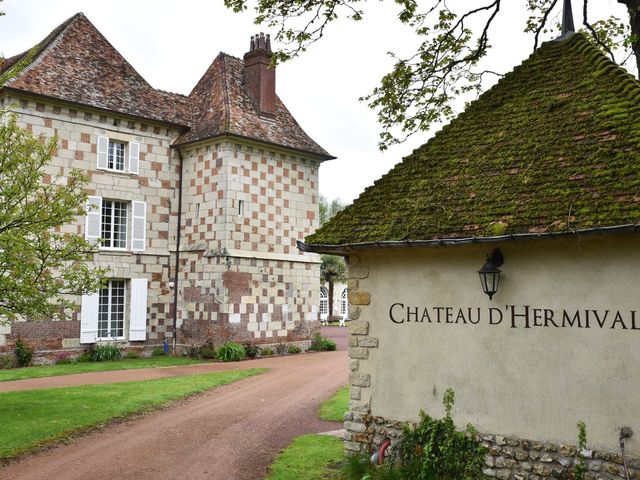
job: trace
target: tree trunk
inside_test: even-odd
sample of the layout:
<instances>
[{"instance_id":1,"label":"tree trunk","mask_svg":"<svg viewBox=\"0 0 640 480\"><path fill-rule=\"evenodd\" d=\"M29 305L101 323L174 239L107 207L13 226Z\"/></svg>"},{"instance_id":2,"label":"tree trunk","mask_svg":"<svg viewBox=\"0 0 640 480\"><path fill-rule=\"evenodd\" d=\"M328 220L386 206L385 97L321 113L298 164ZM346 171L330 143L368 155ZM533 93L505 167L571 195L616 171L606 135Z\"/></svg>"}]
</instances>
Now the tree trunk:
<instances>
[{"instance_id":1,"label":"tree trunk","mask_svg":"<svg viewBox=\"0 0 640 480\"><path fill-rule=\"evenodd\" d=\"M328 319L330 320L333 315L333 296L334 286L333 281L329 281L328 284L329 284L328 293L328 309L329 315Z\"/></svg>"},{"instance_id":2,"label":"tree trunk","mask_svg":"<svg viewBox=\"0 0 640 480\"><path fill-rule=\"evenodd\" d=\"M636 59L636 63L639 79L640 77L640 0L618 0L619 3L626 5L629 15L629 19L632 36L633 36L632 49Z\"/></svg>"}]
</instances>

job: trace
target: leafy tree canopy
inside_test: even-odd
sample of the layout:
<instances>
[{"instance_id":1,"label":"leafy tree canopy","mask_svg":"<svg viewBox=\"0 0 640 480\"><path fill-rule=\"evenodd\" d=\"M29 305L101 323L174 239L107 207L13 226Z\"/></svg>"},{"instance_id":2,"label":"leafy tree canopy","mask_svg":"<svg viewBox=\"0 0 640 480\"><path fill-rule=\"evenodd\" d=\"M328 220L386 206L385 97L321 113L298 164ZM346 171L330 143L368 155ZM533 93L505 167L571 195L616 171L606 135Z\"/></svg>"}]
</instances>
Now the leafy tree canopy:
<instances>
[{"instance_id":1,"label":"leafy tree canopy","mask_svg":"<svg viewBox=\"0 0 640 480\"><path fill-rule=\"evenodd\" d=\"M96 291L99 287L106 271L87 266L93 246L78 235L61 233L62 225L74 222L77 217L85 214L84 208L86 197L84 190L86 179L79 171L74 171L65 177L53 177L45 174L45 167L50 161L56 146L56 139L47 140L35 138L30 132L18 127L16 115L0 109L0 324L21 317L32 319L51 318L64 315L64 309L76 306L67 295L79 295Z\"/></svg>"},{"instance_id":2,"label":"leafy tree canopy","mask_svg":"<svg viewBox=\"0 0 640 480\"><path fill-rule=\"evenodd\" d=\"M344 209L346 205L335 199L330 202L323 196L321 194L319 202L319 222L321 227L336 214L340 211Z\"/></svg>"},{"instance_id":3,"label":"leafy tree canopy","mask_svg":"<svg viewBox=\"0 0 640 480\"><path fill-rule=\"evenodd\" d=\"M379 147L383 150L394 144L401 143L414 133L428 130L432 124L449 119L454 115L452 102L462 94L481 91L483 76L496 73L482 68L480 62L490 49L490 38L496 18L507 0L488 0L473 2L465 0L392 0L398 7L398 21L412 29L418 37L416 51L408 58L401 58L391 53L395 61L393 69L382 78L380 85L362 99L376 110L381 129ZM254 0L225 0L225 5L238 13L253 6L256 13L256 22L276 30L275 39L286 47L274 53L274 64L293 58L324 36L330 24L340 18L361 22L366 16L366 0ZM582 24L586 32L611 59L625 66L634 57L637 67L640 63L640 0L616 0L627 7L629 18L623 20L612 16L602 19L591 19L589 0L582 0ZM544 36L559 34L558 25L554 25L552 12L557 12L564 2L557 0L519 0L528 15L522 29L532 34L534 50Z\"/></svg>"}]
</instances>

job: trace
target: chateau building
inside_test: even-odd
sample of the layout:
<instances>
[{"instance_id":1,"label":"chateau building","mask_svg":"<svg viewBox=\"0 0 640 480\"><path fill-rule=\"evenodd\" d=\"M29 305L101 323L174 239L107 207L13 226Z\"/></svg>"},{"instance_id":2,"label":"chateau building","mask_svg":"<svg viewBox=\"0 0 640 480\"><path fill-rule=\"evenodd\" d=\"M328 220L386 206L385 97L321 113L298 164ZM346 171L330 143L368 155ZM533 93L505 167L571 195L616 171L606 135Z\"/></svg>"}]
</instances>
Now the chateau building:
<instances>
[{"instance_id":1,"label":"chateau building","mask_svg":"<svg viewBox=\"0 0 640 480\"><path fill-rule=\"evenodd\" d=\"M346 449L368 453L390 440L392 450L406 422L418 422L420 409L437 418L444 414L442 397L450 388L456 393L452 417L460 429L472 422L486 451L484 474L489 478L527 480L573 477L574 466L582 462L587 468L586 479L636 478L640 472L640 368L640 297L638 293L640 249L640 83L614 63L581 33L573 33L569 1L565 1L565 35L544 45L482 95L425 144L413 152L299 246L305 251L348 256L350 319L350 404L346 423ZM578 422L586 423L587 449L578 448Z\"/></svg>"},{"instance_id":2,"label":"chateau building","mask_svg":"<svg viewBox=\"0 0 640 480\"><path fill-rule=\"evenodd\" d=\"M176 342L177 346L230 339L264 343L303 342L318 328L319 264L316 255L302 255L295 243L314 231L318 223L318 168L322 161L333 158L304 132L276 94L275 69L269 67L271 51L269 37L261 34L251 39L250 50L240 59L220 52L188 96L153 89L102 35L81 12L60 25L40 43L23 53L0 62L0 106L16 111L21 125L35 135L58 139L58 148L47 170L46 181L57 181L76 168L88 174L88 214L74 225L67 225L64 230L101 242L93 257L94 264L110 268L109 281L98 293L76 299L82 307L66 320L20 321L0 328L0 346L8 351L19 336L45 354L66 349L77 349L96 342L115 341L130 348Z\"/></svg>"}]
</instances>

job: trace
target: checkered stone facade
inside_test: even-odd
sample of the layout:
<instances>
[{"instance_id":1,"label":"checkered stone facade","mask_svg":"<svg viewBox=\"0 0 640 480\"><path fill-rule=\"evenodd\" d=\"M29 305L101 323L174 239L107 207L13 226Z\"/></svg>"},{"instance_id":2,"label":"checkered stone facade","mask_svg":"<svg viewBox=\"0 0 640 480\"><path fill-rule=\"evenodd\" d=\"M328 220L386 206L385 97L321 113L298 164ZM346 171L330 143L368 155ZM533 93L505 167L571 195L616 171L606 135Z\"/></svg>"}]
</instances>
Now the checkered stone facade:
<instances>
[{"instance_id":1,"label":"checkered stone facade","mask_svg":"<svg viewBox=\"0 0 640 480\"><path fill-rule=\"evenodd\" d=\"M228 141L205 144L185 151L184 178L186 204L184 208L184 251L180 277L179 325L182 333L181 343L192 344L211 339L220 341L230 339L260 343L305 342L319 327L318 318L319 264L316 256L303 255L296 249L296 241L301 240L318 226L318 161L282 151L268 150L247 142L243 144Z\"/></svg>"},{"instance_id":2,"label":"checkered stone facade","mask_svg":"<svg viewBox=\"0 0 640 480\"><path fill-rule=\"evenodd\" d=\"M93 265L110 268L109 277L123 279L128 282L133 278L147 278L147 329L145 342L122 342L123 346L140 348L147 344L158 344L173 336L172 302L173 294L170 283L176 241L179 165L176 153L170 146L172 139L178 135L178 130L151 123L143 123L119 116L52 103L8 95L0 100L0 105L12 108L18 115L19 124L36 136L47 138L57 137L58 146L46 171L44 182L52 182L69 175L73 169L83 170L89 178L87 194L126 202L139 201L146 203L146 247L143 253L134 253L130 248L124 251L109 251L99 248L93 255ZM68 320L35 322L21 321L0 329L0 351L11 351L18 336L35 347L41 356L52 358L59 350L80 349L80 309L68 313ZM97 140L99 136L140 143L139 170L137 174L108 171L97 168ZM62 232L85 235L85 218L78 218L76 223L62 227ZM125 314L125 331L128 326L129 317ZM79 303L81 298L72 298Z\"/></svg>"},{"instance_id":3,"label":"checkered stone facade","mask_svg":"<svg viewBox=\"0 0 640 480\"><path fill-rule=\"evenodd\" d=\"M69 175L72 169L80 169L89 176L87 195L129 202L146 202L146 247L144 252L96 250L92 263L110 269L109 278L129 280L137 278L147 278L147 328L145 342L119 341L126 348L148 348L174 338L174 291L180 164L182 156L183 180L180 261L178 276L177 342L179 347L211 340L218 344L228 339L261 343L306 342L318 328L319 263L316 256L299 253L295 245L318 226L318 176L319 160L282 149L267 149L249 141L241 143L217 139L182 149L171 148L171 143L179 133L177 129L69 106L14 96L1 99L3 106L12 106L18 115L20 125L37 136L58 138L58 147L46 171L45 182ZM41 358L54 359L59 351L76 351L85 346L80 339L81 311L69 312L68 320L37 322L22 321L0 328L0 351L12 351L18 336L35 347ZM134 174L97 169L97 145L99 135L140 144L139 172ZM76 224L63 226L63 232L85 235L85 218L79 218ZM131 294L128 288L126 302Z\"/></svg>"}]
</instances>

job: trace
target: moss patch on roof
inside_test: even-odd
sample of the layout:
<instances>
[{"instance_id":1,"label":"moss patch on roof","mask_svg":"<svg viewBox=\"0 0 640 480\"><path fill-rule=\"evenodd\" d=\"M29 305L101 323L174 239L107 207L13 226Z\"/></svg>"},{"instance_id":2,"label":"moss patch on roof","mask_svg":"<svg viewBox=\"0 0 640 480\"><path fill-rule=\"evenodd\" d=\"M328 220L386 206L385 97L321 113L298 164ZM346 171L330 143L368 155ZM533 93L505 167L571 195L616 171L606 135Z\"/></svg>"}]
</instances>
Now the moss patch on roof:
<instances>
[{"instance_id":1,"label":"moss patch on roof","mask_svg":"<svg viewBox=\"0 0 640 480\"><path fill-rule=\"evenodd\" d=\"M310 245L340 245L386 241L447 239L531 233L554 233L637 223L640 219L640 83L604 56L580 33L563 41L546 43L433 137L363 192L357 200L304 241Z\"/></svg>"}]
</instances>

